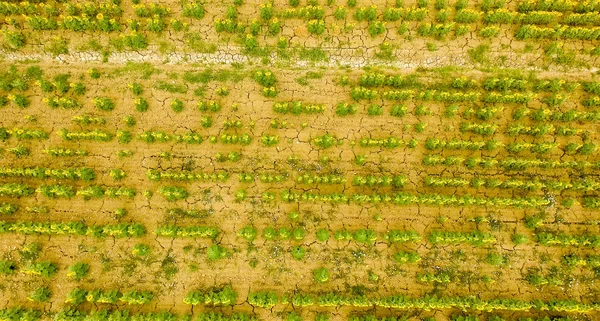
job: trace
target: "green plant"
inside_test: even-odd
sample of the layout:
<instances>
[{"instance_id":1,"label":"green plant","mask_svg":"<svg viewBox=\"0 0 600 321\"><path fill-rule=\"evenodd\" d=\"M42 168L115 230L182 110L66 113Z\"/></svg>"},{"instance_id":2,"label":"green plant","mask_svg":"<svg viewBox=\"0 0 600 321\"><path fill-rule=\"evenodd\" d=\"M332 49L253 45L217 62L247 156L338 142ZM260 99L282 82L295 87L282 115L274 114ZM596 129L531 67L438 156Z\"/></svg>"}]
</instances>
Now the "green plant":
<instances>
[{"instance_id":1,"label":"green plant","mask_svg":"<svg viewBox=\"0 0 600 321\"><path fill-rule=\"evenodd\" d=\"M42 262L32 263L28 265L22 270L24 274L29 274L38 275L46 278L50 278L56 274L58 270L58 266L54 263L46 261Z\"/></svg>"},{"instance_id":2,"label":"green plant","mask_svg":"<svg viewBox=\"0 0 600 321\"><path fill-rule=\"evenodd\" d=\"M137 96L141 95L143 92L143 88L141 84L136 82L128 84L128 86L133 94Z\"/></svg>"},{"instance_id":3,"label":"green plant","mask_svg":"<svg viewBox=\"0 0 600 321\"><path fill-rule=\"evenodd\" d=\"M144 244L137 244L132 247L132 251L131 252L133 255L142 257L147 256L151 253L151 249L148 245Z\"/></svg>"},{"instance_id":4,"label":"green plant","mask_svg":"<svg viewBox=\"0 0 600 321\"><path fill-rule=\"evenodd\" d=\"M327 268L322 267L314 270L313 271L313 276L315 281L319 283L323 283L327 282L330 278L329 272Z\"/></svg>"},{"instance_id":5,"label":"green plant","mask_svg":"<svg viewBox=\"0 0 600 321\"><path fill-rule=\"evenodd\" d=\"M40 244L35 242L33 242L23 246L22 251L21 249L20 254L23 260L30 261L36 260L40 254L41 248Z\"/></svg>"},{"instance_id":6,"label":"green plant","mask_svg":"<svg viewBox=\"0 0 600 321\"><path fill-rule=\"evenodd\" d=\"M28 98L25 96L21 94L16 94L12 95L9 95L8 98L10 100L18 107L21 108L26 108L30 106L30 102Z\"/></svg>"},{"instance_id":7,"label":"green plant","mask_svg":"<svg viewBox=\"0 0 600 321\"><path fill-rule=\"evenodd\" d=\"M93 104L99 109L105 111L111 111L115 108L115 104L114 103L110 98L104 97L97 97L93 99L92 100Z\"/></svg>"},{"instance_id":8,"label":"green plant","mask_svg":"<svg viewBox=\"0 0 600 321\"><path fill-rule=\"evenodd\" d=\"M227 257L228 253L227 249L217 244L213 244L207 248L207 255L209 260L216 260L221 259Z\"/></svg>"},{"instance_id":9,"label":"green plant","mask_svg":"<svg viewBox=\"0 0 600 321\"><path fill-rule=\"evenodd\" d=\"M324 33L325 29L325 21L321 20L314 19L307 22L307 29L309 33L316 35L320 35Z\"/></svg>"},{"instance_id":10,"label":"green plant","mask_svg":"<svg viewBox=\"0 0 600 321\"><path fill-rule=\"evenodd\" d=\"M140 112L144 112L148 110L149 106L148 101L143 98L139 97L134 100L134 105L137 111Z\"/></svg>"},{"instance_id":11,"label":"green plant","mask_svg":"<svg viewBox=\"0 0 600 321\"><path fill-rule=\"evenodd\" d=\"M292 257L297 260L302 260L304 257L306 253L306 251L304 247L300 246L293 246L291 250Z\"/></svg>"},{"instance_id":12,"label":"green plant","mask_svg":"<svg viewBox=\"0 0 600 321\"><path fill-rule=\"evenodd\" d=\"M39 287L26 298L29 300L35 302L45 302L49 301L49 300L52 295L52 294L51 290L47 287Z\"/></svg>"},{"instance_id":13,"label":"green plant","mask_svg":"<svg viewBox=\"0 0 600 321\"><path fill-rule=\"evenodd\" d=\"M128 35L121 35L121 38L125 46L129 47L134 50L142 49L146 49L148 47L148 43L146 37L143 35L135 31L131 31Z\"/></svg>"},{"instance_id":14,"label":"green plant","mask_svg":"<svg viewBox=\"0 0 600 321\"><path fill-rule=\"evenodd\" d=\"M182 101L178 99L173 99L175 100L172 100L170 105L171 107L174 112L179 113L183 111L184 107L184 105Z\"/></svg>"},{"instance_id":15,"label":"green plant","mask_svg":"<svg viewBox=\"0 0 600 321\"><path fill-rule=\"evenodd\" d=\"M243 228L238 232L238 236L239 236L245 239L249 242L251 242L256 238L257 234L257 229L253 227L248 225Z\"/></svg>"},{"instance_id":16,"label":"green plant","mask_svg":"<svg viewBox=\"0 0 600 321\"><path fill-rule=\"evenodd\" d=\"M159 189L159 193L161 193L166 200L170 201L174 201L183 199L188 198L189 194L186 189L182 187L172 186L164 186Z\"/></svg>"},{"instance_id":17,"label":"green plant","mask_svg":"<svg viewBox=\"0 0 600 321\"><path fill-rule=\"evenodd\" d=\"M527 243L529 240L529 239L526 235L522 234L513 234L512 239L512 240L515 245L519 245Z\"/></svg>"},{"instance_id":18,"label":"green plant","mask_svg":"<svg viewBox=\"0 0 600 321\"><path fill-rule=\"evenodd\" d=\"M81 262L77 262L68 269L67 276L74 279L78 281L86 277L89 271L90 267L90 265L86 263Z\"/></svg>"},{"instance_id":19,"label":"green plant","mask_svg":"<svg viewBox=\"0 0 600 321\"><path fill-rule=\"evenodd\" d=\"M488 253L488 255L486 257L486 263L497 266L506 264L507 260L507 257L508 256L497 253Z\"/></svg>"},{"instance_id":20,"label":"green plant","mask_svg":"<svg viewBox=\"0 0 600 321\"><path fill-rule=\"evenodd\" d=\"M14 274L17 269L15 262L6 260L0 260L0 275L10 275Z\"/></svg>"},{"instance_id":21,"label":"green plant","mask_svg":"<svg viewBox=\"0 0 600 321\"><path fill-rule=\"evenodd\" d=\"M2 32L4 36L4 38L6 42L11 49L16 50L20 49L25 46L26 39L22 32L14 31L3 29Z\"/></svg>"}]
</instances>

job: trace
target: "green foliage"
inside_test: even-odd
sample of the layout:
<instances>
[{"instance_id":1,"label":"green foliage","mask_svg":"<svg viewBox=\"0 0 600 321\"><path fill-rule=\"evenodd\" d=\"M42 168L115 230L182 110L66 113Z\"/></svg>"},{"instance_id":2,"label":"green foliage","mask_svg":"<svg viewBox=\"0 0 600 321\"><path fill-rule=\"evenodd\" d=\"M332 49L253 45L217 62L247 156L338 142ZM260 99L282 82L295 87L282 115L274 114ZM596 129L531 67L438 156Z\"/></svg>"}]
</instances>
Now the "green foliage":
<instances>
[{"instance_id":1,"label":"green foliage","mask_svg":"<svg viewBox=\"0 0 600 321\"><path fill-rule=\"evenodd\" d=\"M21 94L15 94L13 95L9 95L8 98L10 100L18 107L21 108L26 108L30 106L30 100L25 96Z\"/></svg>"},{"instance_id":2,"label":"green foliage","mask_svg":"<svg viewBox=\"0 0 600 321\"><path fill-rule=\"evenodd\" d=\"M22 272L26 274L38 275L45 278L49 278L53 276L57 273L58 269L57 264L47 261L43 261L45 262L40 262L32 263L23 268Z\"/></svg>"},{"instance_id":3,"label":"green foliage","mask_svg":"<svg viewBox=\"0 0 600 321\"><path fill-rule=\"evenodd\" d=\"M248 303L253 306L256 306L269 309L279 303L279 296L275 292L271 291L262 291L260 292L250 292L248 295Z\"/></svg>"},{"instance_id":4,"label":"green foliage","mask_svg":"<svg viewBox=\"0 0 600 321\"><path fill-rule=\"evenodd\" d=\"M400 264L410 264L420 262L421 258L417 252L411 251L403 251L396 253L393 257L394 261Z\"/></svg>"},{"instance_id":5,"label":"green foliage","mask_svg":"<svg viewBox=\"0 0 600 321\"><path fill-rule=\"evenodd\" d=\"M141 95L143 92L143 88L141 84L136 82L128 84L128 86L133 94L137 96Z\"/></svg>"},{"instance_id":6,"label":"green foliage","mask_svg":"<svg viewBox=\"0 0 600 321\"><path fill-rule=\"evenodd\" d=\"M304 247L300 246L295 246L291 248L291 253L293 258L297 260L302 260L304 257L306 253L306 251Z\"/></svg>"},{"instance_id":7,"label":"green foliage","mask_svg":"<svg viewBox=\"0 0 600 321\"><path fill-rule=\"evenodd\" d=\"M203 18L205 14L205 10L203 4L199 1L188 1L190 2L183 3L183 16L193 18L198 20Z\"/></svg>"},{"instance_id":8,"label":"green foliage","mask_svg":"<svg viewBox=\"0 0 600 321\"><path fill-rule=\"evenodd\" d=\"M489 253L487 254L485 262L491 265L498 266L506 264L508 260L507 256L497 253Z\"/></svg>"},{"instance_id":9,"label":"green foliage","mask_svg":"<svg viewBox=\"0 0 600 321\"><path fill-rule=\"evenodd\" d=\"M183 199L186 199L189 195L189 194L186 189L182 187L172 186L164 186L159 189L159 193L166 199L169 201L175 201Z\"/></svg>"},{"instance_id":10,"label":"green foliage","mask_svg":"<svg viewBox=\"0 0 600 321\"><path fill-rule=\"evenodd\" d=\"M92 100L92 101L95 106L99 109L103 111L111 111L115 108L115 104L114 103L110 98L104 97L97 97Z\"/></svg>"},{"instance_id":11,"label":"green foliage","mask_svg":"<svg viewBox=\"0 0 600 321\"><path fill-rule=\"evenodd\" d=\"M178 99L173 99L175 100L172 100L170 105L171 107L174 112L179 113L183 111L184 107L184 105L182 101Z\"/></svg>"},{"instance_id":12,"label":"green foliage","mask_svg":"<svg viewBox=\"0 0 600 321\"><path fill-rule=\"evenodd\" d=\"M487 244L491 244L496 242L496 238L489 233L477 231L469 232L456 232L436 231L432 231L429 236L429 241L433 244L455 244L466 243L470 244L474 246L479 246Z\"/></svg>"},{"instance_id":13,"label":"green foliage","mask_svg":"<svg viewBox=\"0 0 600 321\"><path fill-rule=\"evenodd\" d=\"M289 321L302 321L302 317L294 311L291 311L287 316L286 320Z\"/></svg>"},{"instance_id":14,"label":"green foliage","mask_svg":"<svg viewBox=\"0 0 600 321\"><path fill-rule=\"evenodd\" d=\"M207 255L209 260L218 260L227 257L228 253L227 249L224 247L220 246L216 244L213 244L207 248Z\"/></svg>"},{"instance_id":15,"label":"green foliage","mask_svg":"<svg viewBox=\"0 0 600 321\"><path fill-rule=\"evenodd\" d=\"M147 256L151 253L151 249L149 245L143 244L140 243L133 246L132 249L131 253L136 256L143 257Z\"/></svg>"},{"instance_id":16,"label":"green foliage","mask_svg":"<svg viewBox=\"0 0 600 321\"><path fill-rule=\"evenodd\" d=\"M67 295L67 300L66 298L65 303L70 303L76 305L78 305L86 301L86 299L87 291L83 289L75 288Z\"/></svg>"},{"instance_id":17,"label":"green foliage","mask_svg":"<svg viewBox=\"0 0 600 321\"><path fill-rule=\"evenodd\" d=\"M206 226L196 226L182 227L170 225L160 226L154 231L157 236L176 238L174 237L195 238L206 238L213 239L217 237L220 233L219 229L214 227Z\"/></svg>"},{"instance_id":18,"label":"green foliage","mask_svg":"<svg viewBox=\"0 0 600 321\"><path fill-rule=\"evenodd\" d=\"M4 36L4 38L10 49L15 50L21 49L21 48L25 46L26 38L23 33L17 31L13 31L5 29L3 29L2 32Z\"/></svg>"},{"instance_id":19,"label":"green foliage","mask_svg":"<svg viewBox=\"0 0 600 321\"><path fill-rule=\"evenodd\" d=\"M134 100L134 105L137 111L140 112L144 112L148 110L149 106L148 101L143 98L139 98L139 97Z\"/></svg>"},{"instance_id":20,"label":"green foliage","mask_svg":"<svg viewBox=\"0 0 600 321\"><path fill-rule=\"evenodd\" d=\"M330 235L328 230L324 229L320 228L322 229L317 230L316 236L318 241L323 242L325 242L329 239Z\"/></svg>"},{"instance_id":21,"label":"green foliage","mask_svg":"<svg viewBox=\"0 0 600 321\"><path fill-rule=\"evenodd\" d=\"M376 21L371 23L370 23L367 28L368 33L371 37L375 37L379 35L384 34L387 30L384 22Z\"/></svg>"},{"instance_id":22,"label":"green foliage","mask_svg":"<svg viewBox=\"0 0 600 321\"><path fill-rule=\"evenodd\" d=\"M313 276L315 281L319 283L323 283L327 282L330 278L329 272L327 268L322 267L314 270L313 271Z\"/></svg>"},{"instance_id":23,"label":"green foliage","mask_svg":"<svg viewBox=\"0 0 600 321\"><path fill-rule=\"evenodd\" d=\"M256 238L257 234L257 229L249 225L243 228L238 232L238 236L239 236L245 239L249 242L251 242Z\"/></svg>"},{"instance_id":24,"label":"green foliage","mask_svg":"<svg viewBox=\"0 0 600 321\"><path fill-rule=\"evenodd\" d=\"M146 49L148 46L148 42L145 36L135 31L131 31L128 35L121 35L121 39L122 39L124 45L134 50Z\"/></svg>"},{"instance_id":25,"label":"green foliage","mask_svg":"<svg viewBox=\"0 0 600 321\"><path fill-rule=\"evenodd\" d=\"M15 262L7 260L0 260L0 275L5 275L5 276L9 275L13 275L17 269L17 266Z\"/></svg>"},{"instance_id":26,"label":"green foliage","mask_svg":"<svg viewBox=\"0 0 600 321\"><path fill-rule=\"evenodd\" d=\"M312 139L311 142L316 146L325 149L331 147L335 145L339 145L341 143L341 139L340 141L333 136L329 134L326 134L322 136L318 136Z\"/></svg>"},{"instance_id":27,"label":"green foliage","mask_svg":"<svg viewBox=\"0 0 600 321\"><path fill-rule=\"evenodd\" d=\"M194 305L203 305L226 306L232 306L236 304L236 300L238 295L233 289L230 285L224 285L226 286L213 288L209 290L197 290L189 292L184 299L183 302L187 304Z\"/></svg>"},{"instance_id":28,"label":"green foliage","mask_svg":"<svg viewBox=\"0 0 600 321\"><path fill-rule=\"evenodd\" d=\"M336 106L336 115L340 116L353 115L357 113L358 108L356 105L352 104L342 103L338 103Z\"/></svg>"},{"instance_id":29,"label":"green foliage","mask_svg":"<svg viewBox=\"0 0 600 321\"><path fill-rule=\"evenodd\" d=\"M81 262L77 262L68 269L67 276L74 279L78 281L86 277L88 274L90 267L90 265L86 263Z\"/></svg>"},{"instance_id":30,"label":"green foliage","mask_svg":"<svg viewBox=\"0 0 600 321\"><path fill-rule=\"evenodd\" d=\"M135 304L145 304L153 300L154 296L154 294L150 291L142 291L130 290L130 291L123 293L119 300L120 301L130 305Z\"/></svg>"},{"instance_id":31,"label":"green foliage","mask_svg":"<svg viewBox=\"0 0 600 321\"><path fill-rule=\"evenodd\" d=\"M314 19L307 22L307 29L310 34L319 35L323 34L325 30L325 24L324 20L316 19Z\"/></svg>"},{"instance_id":32,"label":"green foliage","mask_svg":"<svg viewBox=\"0 0 600 321\"><path fill-rule=\"evenodd\" d=\"M275 75L269 70L258 70L254 72L254 80L260 85L264 87L271 87L275 85L276 81Z\"/></svg>"},{"instance_id":33,"label":"green foliage","mask_svg":"<svg viewBox=\"0 0 600 321\"><path fill-rule=\"evenodd\" d=\"M45 302L49 301L49 300L52 295L52 294L51 290L47 287L39 287L26 298L29 300L35 302Z\"/></svg>"}]
</instances>

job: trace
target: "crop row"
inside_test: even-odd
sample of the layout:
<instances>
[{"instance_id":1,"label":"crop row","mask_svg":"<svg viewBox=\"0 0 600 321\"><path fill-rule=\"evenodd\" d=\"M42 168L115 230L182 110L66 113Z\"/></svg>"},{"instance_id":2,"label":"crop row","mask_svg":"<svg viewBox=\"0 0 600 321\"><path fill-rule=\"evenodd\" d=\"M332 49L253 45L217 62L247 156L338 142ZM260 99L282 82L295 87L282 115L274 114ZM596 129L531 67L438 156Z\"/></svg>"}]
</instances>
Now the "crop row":
<instances>
[{"instance_id":1,"label":"crop row","mask_svg":"<svg viewBox=\"0 0 600 321\"><path fill-rule=\"evenodd\" d=\"M229 285L218 288L214 288L209 290L195 290L188 293L183 300L184 303L192 305L203 305L226 306L231 306L236 304L237 292Z\"/></svg>"},{"instance_id":2,"label":"crop row","mask_svg":"<svg viewBox=\"0 0 600 321\"><path fill-rule=\"evenodd\" d=\"M418 309L427 311L453 308L463 310L485 311L490 312L494 310L519 311L527 311L531 310L582 313L600 310L600 305L594 302L590 303L583 303L572 300L554 300L544 301L540 300L526 301L505 298L481 299L475 296L463 297L447 297L429 296L414 298L402 295L371 297L364 295L345 295L333 292L317 294L303 293L296 292L297 302L304 306L338 307L342 306L361 307L379 307L404 310ZM253 305L265 308L269 308L279 303L287 304L295 298L282 297L272 291L264 291L262 292L251 292L248 297L248 302Z\"/></svg>"},{"instance_id":3,"label":"crop row","mask_svg":"<svg viewBox=\"0 0 600 321\"><path fill-rule=\"evenodd\" d=\"M470 179L459 177L451 177L427 176L424 181L425 185L431 187L468 187L478 188L482 187L489 188L514 189L520 189L530 191L547 190L557 191L570 190L580 192L600 191L600 182L587 179L570 181L562 181L547 179L548 180L530 179L526 180L518 179L498 180L500 179L486 179L475 177Z\"/></svg>"},{"instance_id":4,"label":"crop row","mask_svg":"<svg viewBox=\"0 0 600 321\"><path fill-rule=\"evenodd\" d=\"M146 231L145 227L138 223L127 224L99 225L88 226L81 222L58 222L54 223L46 222L8 222L0 221L0 233L13 233L27 235L35 234L50 235L88 235L99 238L110 236L118 238L125 237L138 237L144 235Z\"/></svg>"},{"instance_id":5,"label":"crop row","mask_svg":"<svg viewBox=\"0 0 600 321\"><path fill-rule=\"evenodd\" d=\"M0 177L13 177L26 178L49 179L62 179L77 180L90 181L96 179L96 172L91 168L75 168L57 169L37 167L14 168L4 167L0 169Z\"/></svg>"},{"instance_id":6,"label":"crop row","mask_svg":"<svg viewBox=\"0 0 600 321\"><path fill-rule=\"evenodd\" d=\"M600 267L600 256L596 255L581 256L574 254L569 254L562 257L561 261L564 265L571 266L584 266L593 268Z\"/></svg>"},{"instance_id":7,"label":"crop row","mask_svg":"<svg viewBox=\"0 0 600 321\"><path fill-rule=\"evenodd\" d=\"M124 187L108 187L96 185L82 187L76 190L76 188L72 186L59 184L57 185L41 185L35 190L27 185L21 184L2 184L0 187L0 196L13 197L19 197L32 196L34 191L48 198L71 198L77 195L81 196L86 200L93 198L101 198L105 196L114 198L119 197L124 197L131 198L135 197L136 193L135 189Z\"/></svg>"},{"instance_id":8,"label":"crop row","mask_svg":"<svg viewBox=\"0 0 600 321\"><path fill-rule=\"evenodd\" d=\"M600 247L600 236L596 235L585 234L581 235L570 235L563 233L540 232L535 235L535 240L542 245L549 246L564 246L587 247L596 248Z\"/></svg>"},{"instance_id":9,"label":"crop row","mask_svg":"<svg viewBox=\"0 0 600 321\"><path fill-rule=\"evenodd\" d=\"M491 104L499 103L502 104L528 104L536 98L538 94L531 92L527 92L523 93L517 92L504 93L494 92L487 93L483 95L479 92L475 91L469 91L465 92L457 91L428 90L417 92L411 89L382 91L381 93L377 90L359 86L352 88L350 93L352 98L357 101L364 100L371 100L381 98L385 100L404 101L414 99L418 101L431 101L452 103L463 102L481 102Z\"/></svg>"},{"instance_id":10,"label":"crop row","mask_svg":"<svg viewBox=\"0 0 600 321\"><path fill-rule=\"evenodd\" d=\"M358 186L363 186L374 187L379 186L384 187L391 186L399 188L403 187L406 184L407 180L406 176L402 175L388 176L390 175L366 175L368 176L355 175L352 180L353 185ZM300 184L323 184L327 185L336 184L343 184L346 182L346 178L342 175L332 174L317 174L305 173L295 177L295 181ZM258 174L258 176L263 183L282 182L287 179L287 174L281 175L276 175ZM239 182L248 183L254 182L255 179L254 174L248 173L239 173Z\"/></svg>"},{"instance_id":11,"label":"crop row","mask_svg":"<svg viewBox=\"0 0 600 321\"><path fill-rule=\"evenodd\" d=\"M533 208L547 205L551 202L544 198L535 197L517 198L511 198L493 197L489 198L466 195L462 196L437 194L423 194L413 195L409 193L385 194L355 194L351 195L335 193L330 194L298 193L289 190L280 193L281 199L287 202L327 202L335 204L348 204L353 203L360 204L369 203L376 204L383 203L395 205L408 205L415 204L433 206L497 206L504 207Z\"/></svg>"},{"instance_id":12,"label":"crop row","mask_svg":"<svg viewBox=\"0 0 600 321\"><path fill-rule=\"evenodd\" d=\"M489 168L493 168L499 166L508 171L523 170L532 168L547 169L595 169L600 168L600 163L593 163L586 161L566 161L552 160L536 159L516 158L510 157L500 160L490 157L471 157L465 158L458 156L446 156L427 154L423 160L423 164L427 166L440 166L438 165L450 166L463 165L471 170L476 167Z\"/></svg>"},{"instance_id":13,"label":"crop row","mask_svg":"<svg viewBox=\"0 0 600 321\"><path fill-rule=\"evenodd\" d=\"M154 294L150 291L141 291L131 290L124 293L117 290L101 290L99 289L89 290L78 288L74 288L67 296L65 303L69 303L77 305L85 302L96 303L106 303L115 304L119 302L123 302L130 305L135 304L145 304L149 302L154 298Z\"/></svg>"},{"instance_id":14,"label":"crop row","mask_svg":"<svg viewBox=\"0 0 600 321\"><path fill-rule=\"evenodd\" d=\"M185 227L170 225L163 226L159 226L155 231L156 236L176 238L178 237L189 238L207 238L214 239L219 235L220 231L217 227L201 226L195 226Z\"/></svg>"},{"instance_id":15,"label":"crop row","mask_svg":"<svg viewBox=\"0 0 600 321\"><path fill-rule=\"evenodd\" d=\"M230 176L229 172L215 172L211 173L201 172L184 171L172 170L164 171L152 170L148 170L146 173L147 178L152 181L170 180L171 181L190 181L213 182L223 182L227 181Z\"/></svg>"},{"instance_id":16,"label":"crop row","mask_svg":"<svg viewBox=\"0 0 600 321\"><path fill-rule=\"evenodd\" d=\"M524 107L516 109L511 116L515 120L520 120L527 116L531 121L544 122L550 121L571 122L595 122L600 121L600 112L594 111L585 112L574 110L569 110L564 112L541 108L543 109L531 109Z\"/></svg>"},{"instance_id":17,"label":"crop row","mask_svg":"<svg viewBox=\"0 0 600 321\"><path fill-rule=\"evenodd\" d=\"M197 321L257 321L258 319L253 315L243 313L235 312L229 314L225 314L218 312L204 312L196 314L194 318L189 315L177 315L167 311L140 313L133 313L126 310L106 310L86 311L71 309L65 309L56 314L53 321L106 321L110 320L131 321L188 321L192 320ZM20 319L20 321L38 321L41 315L38 315L36 310L32 310L18 309L16 315L32 316L32 319Z\"/></svg>"},{"instance_id":18,"label":"crop row","mask_svg":"<svg viewBox=\"0 0 600 321\"><path fill-rule=\"evenodd\" d=\"M489 77L482 79L467 78L465 75L461 77L454 78L446 84L451 88L457 90L468 90L481 88L487 91L496 91L505 92L524 91L531 90L537 92L548 92L557 93L562 91L571 92L580 87L586 92L592 94L600 95L600 83L596 82L568 82L562 79L545 79L531 80L507 77ZM382 87L386 86L400 89L425 86L420 81L417 75L413 74L403 75L391 75L378 72L367 72L362 74L358 80L359 86L366 87Z\"/></svg>"},{"instance_id":19,"label":"crop row","mask_svg":"<svg viewBox=\"0 0 600 321\"><path fill-rule=\"evenodd\" d=\"M12 275L18 270L23 273L29 275L33 275L40 276L46 278L52 277L57 273L58 269L58 265L52 262L48 261L40 261L28 263L28 264L21 268L18 268L16 263L14 261L4 260L0 262L0 275Z\"/></svg>"},{"instance_id":20,"label":"crop row","mask_svg":"<svg viewBox=\"0 0 600 321\"><path fill-rule=\"evenodd\" d=\"M333 232L334 239L338 241L354 241L361 244L374 243L378 238L378 232L368 229L361 229L350 231L345 229ZM266 240L288 240L292 239L299 241L304 239L306 232L304 228L298 228L292 229L284 227L277 229L273 227L267 227L261 232L261 236ZM422 238L417 232L413 231L392 230L381 235L382 239L389 241L391 243L407 243L420 241ZM243 238L250 242L254 241L258 235L258 229L252 226L248 225L238 231L238 236ZM325 229L318 229L315 235L317 240L321 242L325 242L329 240L331 236L330 231Z\"/></svg>"}]
</instances>

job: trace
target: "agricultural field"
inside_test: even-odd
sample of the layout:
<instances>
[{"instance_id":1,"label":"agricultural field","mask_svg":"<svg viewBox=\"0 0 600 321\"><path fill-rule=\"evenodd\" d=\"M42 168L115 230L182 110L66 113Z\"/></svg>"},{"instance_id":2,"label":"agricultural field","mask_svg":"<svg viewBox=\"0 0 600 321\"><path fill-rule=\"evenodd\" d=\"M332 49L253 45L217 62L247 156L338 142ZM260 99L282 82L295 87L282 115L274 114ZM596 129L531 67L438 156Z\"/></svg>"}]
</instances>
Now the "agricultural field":
<instances>
[{"instance_id":1,"label":"agricultural field","mask_svg":"<svg viewBox=\"0 0 600 321\"><path fill-rule=\"evenodd\" d=\"M600 77L600 1L558 0L282 0L270 1L34 0L27 2L9 0L0 2L0 321L347 321L587 321L600 320Z\"/></svg>"}]
</instances>

